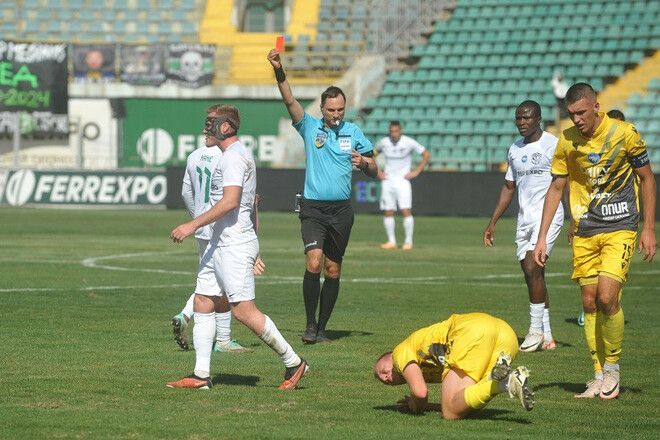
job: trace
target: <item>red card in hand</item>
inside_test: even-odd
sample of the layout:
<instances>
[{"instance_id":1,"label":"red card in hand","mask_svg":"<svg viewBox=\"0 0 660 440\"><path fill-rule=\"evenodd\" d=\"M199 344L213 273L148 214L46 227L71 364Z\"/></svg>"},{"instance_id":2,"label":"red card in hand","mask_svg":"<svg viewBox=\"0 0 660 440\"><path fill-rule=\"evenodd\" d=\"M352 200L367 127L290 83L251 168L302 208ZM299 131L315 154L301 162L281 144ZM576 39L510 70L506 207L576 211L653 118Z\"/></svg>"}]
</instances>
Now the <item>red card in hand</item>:
<instances>
[{"instance_id":1,"label":"red card in hand","mask_svg":"<svg viewBox=\"0 0 660 440\"><path fill-rule=\"evenodd\" d=\"M276 48L278 51L279 52L283 52L284 50L284 36L278 36L276 42Z\"/></svg>"}]
</instances>

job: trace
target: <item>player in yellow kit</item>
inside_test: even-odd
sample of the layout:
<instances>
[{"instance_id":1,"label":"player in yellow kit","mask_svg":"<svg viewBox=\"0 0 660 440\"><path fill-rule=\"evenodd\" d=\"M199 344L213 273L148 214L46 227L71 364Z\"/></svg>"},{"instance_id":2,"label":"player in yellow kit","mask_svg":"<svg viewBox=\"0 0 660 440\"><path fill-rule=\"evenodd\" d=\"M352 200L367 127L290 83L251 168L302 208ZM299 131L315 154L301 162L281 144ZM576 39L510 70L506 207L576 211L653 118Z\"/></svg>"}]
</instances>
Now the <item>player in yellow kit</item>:
<instances>
[{"instance_id":1,"label":"player in yellow kit","mask_svg":"<svg viewBox=\"0 0 660 440\"><path fill-rule=\"evenodd\" d=\"M546 251L546 235L568 178L570 191L570 208L574 223L573 256L574 273L571 278L580 285L585 316L584 324L585 336L594 366L595 376L588 383L585 392L575 395L576 398L592 398L613 399L619 395L619 362L624 330L624 316L619 302L622 285L626 280L637 237L640 215L639 194L641 190L644 223L637 252L644 250L644 260L652 261L658 247L654 231L655 221L656 185L650 166L645 142L632 124L611 118L599 110L596 94L589 84L577 83L568 90L565 98L569 115L575 125L562 133L555 151L551 171L553 178L545 199L539 236L534 252L535 261L544 266Z\"/></svg>"},{"instance_id":2,"label":"player in yellow kit","mask_svg":"<svg viewBox=\"0 0 660 440\"><path fill-rule=\"evenodd\" d=\"M512 328L502 320L483 313L454 314L444 321L416 331L395 347L394 351L383 354L374 365L374 376L386 385L399 385L408 383L411 394L398 402L399 407L407 407L414 412L422 412L426 410L440 410L445 419L462 419L471 412L482 408L497 394L508 391L511 397L517 396L525 409L530 410L534 407L534 395L528 387L529 370L521 365L511 373L510 366L518 351L518 341ZM427 383L442 383L442 405L429 403Z\"/></svg>"}]
</instances>

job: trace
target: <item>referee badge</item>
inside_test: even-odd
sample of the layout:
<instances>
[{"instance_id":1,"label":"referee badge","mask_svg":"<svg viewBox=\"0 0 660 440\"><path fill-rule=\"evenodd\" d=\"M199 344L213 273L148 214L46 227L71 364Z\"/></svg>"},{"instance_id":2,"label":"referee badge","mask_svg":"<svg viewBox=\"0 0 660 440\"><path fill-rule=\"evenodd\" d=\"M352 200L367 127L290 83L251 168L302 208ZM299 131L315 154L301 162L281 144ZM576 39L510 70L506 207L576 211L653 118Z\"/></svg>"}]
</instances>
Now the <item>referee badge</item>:
<instances>
[{"instance_id":1,"label":"referee badge","mask_svg":"<svg viewBox=\"0 0 660 440\"><path fill-rule=\"evenodd\" d=\"M339 141L339 145L341 150L345 152L351 152L353 148L352 147L352 141L350 137L342 138L340 136Z\"/></svg>"},{"instance_id":2,"label":"referee badge","mask_svg":"<svg viewBox=\"0 0 660 440\"><path fill-rule=\"evenodd\" d=\"M314 141L316 147L319 148L323 147L327 139L328 135L327 133L323 132L317 132L315 139L315 143Z\"/></svg>"}]
</instances>

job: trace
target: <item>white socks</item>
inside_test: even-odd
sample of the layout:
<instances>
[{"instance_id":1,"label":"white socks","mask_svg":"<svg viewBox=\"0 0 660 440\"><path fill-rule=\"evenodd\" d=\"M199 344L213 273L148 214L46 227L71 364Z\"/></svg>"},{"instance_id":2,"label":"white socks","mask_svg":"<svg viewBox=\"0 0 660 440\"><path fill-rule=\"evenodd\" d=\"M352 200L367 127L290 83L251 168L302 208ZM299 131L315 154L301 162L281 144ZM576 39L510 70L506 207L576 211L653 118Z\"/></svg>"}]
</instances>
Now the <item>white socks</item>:
<instances>
[{"instance_id":1,"label":"white socks","mask_svg":"<svg viewBox=\"0 0 660 440\"><path fill-rule=\"evenodd\" d=\"M193 292L189 299L187 301L185 306L181 312L186 317L187 317L189 321L193 316L194 312L194 308L193 306L196 293Z\"/></svg>"},{"instance_id":2,"label":"white socks","mask_svg":"<svg viewBox=\"0 0 660 440\"><path fill-rule=\"evenodd\" d=\"M299 365L301 361L300 357L296 354L290 345L282 336L270 318L265 314L265 323L263 333L258 337L278 354L286 367L291 367Z\"/></svg>"},{"instance_id":3,"label":"white socks","mask_svg":"<svg viewBox=\"0 0 660 440\"><path fill-rule=\"evenodd\" d=\"M387 237L387 242L396 244L395 229L395 220L394 215L390 217L383 217L383 223L384 227ZM413 216L411 215L407 217L403 217L403 224L405 236L404 244L413 244L414 220Z\"/></svg>"},{"instance_id":4,"label":"white socks","mask_svg":"<svg viewBox=\"0 0 660 440\"><path fill-rule=\"evenodd\" d=\"M225 344L230 342L231 332L231 323L232 311L221 313L217 312L215 313L216 333L216 341L221 345Z\"/></svg>"},{"instance_id":5,"label":"white socks","mask_svg":"<svg viewBox=\"0 0 660 440\"><path fill-rule=\"evenodd\" d=\"M413 243L414 220L413 216L411 215L403 218L403 224L405 235L405 239L404 244L408 244L412 245Z\"/></svg>"},{"instance_id":6,"label":"white socks","mask_svg":"<svg viewBox=\"0 0 660 440\"><path fill-rule=\"evenodd\" d=\"M543 315L543 327L544 339L548 342L553 340L552 331L551 331L549 314L549 310L548 308L544 308Z\"/></svg>"},{"instance_id":7,"label":"white socks","mask_svg":"<svg viewBox=\"0 0 660 440\"><path fill-rule=\"evenodd\" d=\"M193 342L195 347L196 359L196 363L194 371L195 375L202 378L208 378L210 375L210 365L213 342L216 331L215 318L215 312L210 313L194 313L195 324L193 330Z\"/></svg>"},{"instance_id":8,"label":"white socks","mask_svg":"<svg viewBox=\"0 0 660 440\"><path fill-rule=\"evenodd\" d=\"M385 230L387 237L388 243L395 243L396 245L395 230L395 220L393 216L389 217L383 217L383 222Z\"/></svg>"},{"instance_id":9,"label":"white socks","mask_svg":"<svg viewBox=\"0 0 660 440\"><path fill-rule=\"evenodd\" d=\"M545 306L545 303L537 303L539 304L530 303L530 322L529 333L543 334L543 318Z\"/></svg>"}]
</instances>

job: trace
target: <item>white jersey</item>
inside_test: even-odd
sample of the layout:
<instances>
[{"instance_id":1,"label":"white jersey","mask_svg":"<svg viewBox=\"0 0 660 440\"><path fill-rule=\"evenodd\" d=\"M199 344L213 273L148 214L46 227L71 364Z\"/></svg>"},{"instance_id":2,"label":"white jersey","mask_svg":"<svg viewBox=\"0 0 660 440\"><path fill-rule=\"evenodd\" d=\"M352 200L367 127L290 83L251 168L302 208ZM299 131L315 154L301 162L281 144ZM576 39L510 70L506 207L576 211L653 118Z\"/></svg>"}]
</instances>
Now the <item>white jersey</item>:
<instances>
[{"instance_id":1,"label":"white jersey","mask_svg":"<svg viewBox=\"0 0 660 440\"><path fill-rule=\"evenodd\" d=\"M421 154L425 151L425 147L406 135L402 135L398 142L393 143L390 137L385 137L378 142L375 148L378 153L383 153L386 160L385 170L384 171L388 179L403 179L405 175L411 172L412 160L412 153L415 152Z\"/></svg>"},{"instance_id":2,"label":"white jersey","mask_svg":"<svg viewBox=\"0 0 660 440\"><path fill-rule=\"evenodd\" d=\"M256 195L256 166L252 154L237 140L227 148L219 161L212 180L211 198L214 203L223 197L224 187L235 186L241 187L242 191L240 199L239 206L215 222L211 242L215 246L226 246L244 243L257 238L251 218Z\"/></svg>"},{"instance_id":3,"label":"white jersey","mask_svg":"<svg viewBox=\"0 0 660 440\"><path fill-rule=\"evenodd\" d=\"M544 131L538 141L526 144L522 138L513 143L509 149L507 157L508 165L505 177L506 180L515 182L518 194L519 208L517 226L519 230L535 225L541 221L545 196L552 180L550 171L554 153L558 140L554 135ZM553 219L553 223L562 224L564 216L562 203L560 203Z\"/></svg>"},{"instance_id":4,"label":"white jersey","mask_svg":"<svg viewBox=\"0 0 660 440\"><path fill-rule=\"evenodd\" d=\"M186 169L183 180L182 194L186 205L192 218L198 217L209 210L213 205L210 195L213 174L222 155L222 151L216 146L212 147L202 147L195 150L188 156L187 161ZM212 225L206 225L195 230L195 237L199 239L210 240L211 237Z\"/></svg>"}]
</instances>

